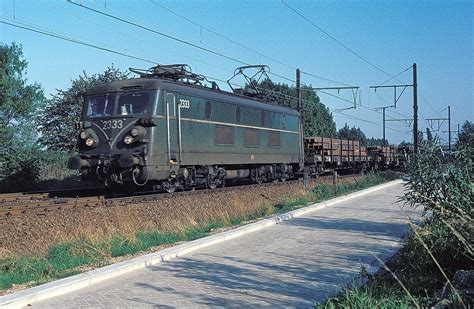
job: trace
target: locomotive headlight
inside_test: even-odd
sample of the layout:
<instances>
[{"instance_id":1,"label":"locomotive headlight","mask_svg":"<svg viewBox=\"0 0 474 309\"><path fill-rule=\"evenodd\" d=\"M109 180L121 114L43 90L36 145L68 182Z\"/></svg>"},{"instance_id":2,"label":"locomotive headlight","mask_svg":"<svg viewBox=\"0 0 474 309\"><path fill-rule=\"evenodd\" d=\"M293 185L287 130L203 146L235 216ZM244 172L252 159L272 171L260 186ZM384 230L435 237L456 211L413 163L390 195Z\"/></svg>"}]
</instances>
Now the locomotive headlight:
<instances>
[{"instance_id":1,"label":"locomotive headlight","mask_svg":"<svg viewBox=\"0 0 474 309\"><path fill-rule=\"evenodd\" d=\"M136 139L137 140L141 138L145 137L146 133L147 133L145 128L141 126L136 126L130 130L130 135Z\"/></svg>"},{"instance_id":2,"label":"locomotive headlight","mask_svg":"<svg viewBox=\"0 0 474 309\"><path fill-rule=\"evenodd\" d=\"M85 144L90 147L94 146L96 142L95 139L91 138L87 138L85 141Z\"/></svg>"},{"instance_id":3,"label":"locomotive headlight","mask_svg":"<svg viewBox=\"0 0 474 309\"><path fill-rule=\"evenodd\" d=\"M86 137L89 137L89 133L85 131L82 131L80 134L80 138L84 140L88 138Z\"/></svg>"},{"instance_id":4,"label":"locomotive headlight","mask_svg":"<svg viewBox=\"0 0 474 309\"><path fill-rule=\"evenodd\" d=\"M137 128L133 128L130 132L131 136L134 137L138 136L140 134L140 130Z\"/></svg>"},{"instance_id":5,"label":"locomotive headlight","mask_svg":"<svg viewBox=\"0 0 474 309\"><path fill-rule=\"evenodd\" d=\"M127 145L129 145L133 143L134 142L134 138L132 136L128 135L126 137L125 135L123 142Z\"/></svg>"}]
</instances>

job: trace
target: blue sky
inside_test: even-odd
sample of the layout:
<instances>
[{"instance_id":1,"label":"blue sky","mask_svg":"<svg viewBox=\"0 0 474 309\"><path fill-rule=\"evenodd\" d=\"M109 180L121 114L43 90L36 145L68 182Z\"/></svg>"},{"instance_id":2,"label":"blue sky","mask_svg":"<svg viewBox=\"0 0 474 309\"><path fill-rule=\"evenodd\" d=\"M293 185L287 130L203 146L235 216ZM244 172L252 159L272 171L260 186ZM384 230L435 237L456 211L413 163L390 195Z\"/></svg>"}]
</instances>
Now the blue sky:
<instances>
[{"instance_id":1,"label":"blue sky","mask_svg":"<svg viewBox=\"0 0 474 309\"><path fill-rule=\"evenodd\" d=\"M473 80L474 64L473 19L474 5L472 1L301 1L287 0L288 4L303 14L315 24L375 65L393 76L408 68L416 61L418 68L420 128L428 126L425 119L447 117L446 105L451 105L452 127L467 120L473 121ZM279 1L182 1L152 0L197 23L264 55L312 74L340 82L361 87L363 107L334 114L338 128L346 123L361 127L369 136L382 137L381 114L370 110L378 106L390 105L393 95L392 90L380 90L375 93L367 87L382 83L390 77L371 66L326 36ZM2 20L27 23L63 35L160 63L188 63L195 72L226 80L240 64L136 28L63 1L36 1L2 0L0 6ZM83 70L90 74L101 72L112 63L121 70L130 67L148 68L151 64L0 24L0 41L8 44L14 41L23 45L24 54L29 63L27 79L41 83L48 95L68 87L72 78L76 78ZM294 80L294 70L245 49L172 14L151 1L75 0L77 2L183 39L248 63L269 65L272 72ZM387 119L412 117L412 90L407 88L394 111L387 110ZM410 128L399 122L389 122L386 136L392 141L411 140ZM301 82L316 87L331 87L339 84L303 74ZM332 110L350 106L347 102L319 93L323 102ZM412 83L412 74L409 70L389 83ZM347 99L352 98L349 91L331 92ZM288 82L271 75L275 82ZM441 132L441 137L446 138L447 134ZM447 130L447 124L440 130Z\"/></svg>"}]
</instances>

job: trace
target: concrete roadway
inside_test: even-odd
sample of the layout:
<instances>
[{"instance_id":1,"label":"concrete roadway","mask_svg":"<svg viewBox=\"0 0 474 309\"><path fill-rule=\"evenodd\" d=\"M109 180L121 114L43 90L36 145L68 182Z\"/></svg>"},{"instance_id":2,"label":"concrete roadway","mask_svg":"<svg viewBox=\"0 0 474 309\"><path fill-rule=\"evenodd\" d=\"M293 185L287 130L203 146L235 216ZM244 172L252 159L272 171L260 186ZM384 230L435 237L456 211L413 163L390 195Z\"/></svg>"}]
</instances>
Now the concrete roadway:
<instances>
[{"instance_id":1,"label":"concrete roadway","mask_svg":"<svg viewBox=\"0 0 474 309\"><path fill-rule=\"evenodd\" d=\"M174 308L229 307L291 307L306 308L334 293L358 276L362 265L369 268L379 267L374 255L386 260L394 254L400 246L400 240L406 235L408 216L416 216L419 212L409 208L403 208L396 201L403 191L402 185L398 184L387 188L319 210L295 219L278 224L250 234L196 251L186 256L148 268L120 276L102 283L33 305L34 308L132 308L151 307Z\"/></svg>"}]
</instances>

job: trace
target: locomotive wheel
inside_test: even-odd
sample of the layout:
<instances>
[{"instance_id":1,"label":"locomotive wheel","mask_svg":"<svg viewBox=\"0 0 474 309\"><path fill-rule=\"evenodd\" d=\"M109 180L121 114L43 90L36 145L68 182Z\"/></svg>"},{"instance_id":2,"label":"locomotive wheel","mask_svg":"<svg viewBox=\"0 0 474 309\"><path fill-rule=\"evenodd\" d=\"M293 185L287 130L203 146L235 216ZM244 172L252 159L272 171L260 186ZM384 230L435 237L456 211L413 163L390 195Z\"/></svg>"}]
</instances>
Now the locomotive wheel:
<instances>
[{"instance_id":1,"label":"locomotive wheel","mask_svg":"<svg viewBox=\"0 0 474 309\"><path fill-rule=\"evenodd\" d=\"M210 166L208 167L207 182L207 187L210 189L214 189L221 185L222 185L223 188L225 185L225 170L216 166L214 167Z\"/></svg>"},{"instance_id":2,"label":"locomotive wheel","mask_svg":"<svg viewBox=\"0 0 474 309\"><path fill-rule=\"evenodd\" d=\"M215 178L214 175L210 174L208 174L207 185L208 188L211 189L215 189L217 187L217 183Z\"/></svg>"},{"instance_id":3,"label":"locomotive wheel","mask_svg":"<svg viewBox=\"0 0 474 309\"><path fill-rule=\"evenodd\" d=\"M267 181L266 174L265 176L265 171L264 167L260 167L260 168L255 169L255 173L254 180L257 184L261 184Z\"/></svg>"},{"instance_id":4,"label":"locomotive wheel","mask_svg":"<svg viewBox=\"0 0 474 309\"><path fill-rule=\"evenodd\" d=\"M281 164L279 168L280 172L280 174L278 178L281 182L285 182L288 178L290 178L291 167L285 164Z\"/></svg>"},{"instance_id":5,"label":"locomotive wheel","mask_svg":"<svg viewBox=\"0 0 474 309\"><path fill-rule=\"evenodd\" d=\"M164 191L168 193L172 193L176 191L177 187L176 185L176 181L166 181L162 183L162 187Z\"/></svg>"},{"instance_id":6,"label":"locomotive wheel","mask_svg":"<svg viewBox=\"0 0 474 309\"><path fill-rule=\"evenodd\" d=\"M224 187L224 179L219 178L212 175L208 175L207 187L210 189L214 189L218 187L219 185L223 185L221 186Z\"/></svg>"}]
</instances>

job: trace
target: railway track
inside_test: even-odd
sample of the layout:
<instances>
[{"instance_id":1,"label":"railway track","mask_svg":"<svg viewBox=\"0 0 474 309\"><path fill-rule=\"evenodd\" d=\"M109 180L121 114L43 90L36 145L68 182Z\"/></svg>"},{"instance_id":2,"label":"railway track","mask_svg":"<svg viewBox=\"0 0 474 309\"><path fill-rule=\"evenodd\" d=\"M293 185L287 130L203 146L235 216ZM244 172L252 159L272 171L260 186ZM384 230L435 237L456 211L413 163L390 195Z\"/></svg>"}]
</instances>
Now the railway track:
<instances>
[{"instance_id":1,"label":"railway track","mask_svg":"<svg viewBox=\"0 0 474 309\"><path fill-rule=\"evenodd\" d=\"M79 196L78 192L71 190L67 196L68 191L53 191L33 193L16 193L0 194L0 218L6 218L23 215L29 213L33 213L40 215L53 211L69 209L93 207L104 207L118 205L122 205L153 201L163 197L170 198L183 195L200 195L218 192L237 192L252 187L258 186L263 187L270 186L281 187L298 182L301 183L301 180L288 180L290 181L273 183L236 185L208 190L204 189L198 190L181 191L172 193L141 192L137 195L121 196L114 196L103 194L87 196ZM339 177L340 179L354 177L358 177L353 175L344 175ZM333 176L322 176L323 179L329 180ZM95 188L95 190L99 189L103 192L102 188Z\"/></svg>"},{"instance_id":2,"label":"railway track","mask_svg":"<svg viewBox=\"0 0 474 309\"><path fill-rule=\"evenodd\" d=\"M105 195L97 195L97 191L102 192L104 188L98 187L96 188L78 189L56 190L41 192L13 193L0 194L0 218L20 215L31 212L42 213L49 211L69 208L84 207L89 207L100 206L105 199Z\"/></svg>"}]
</instances>

